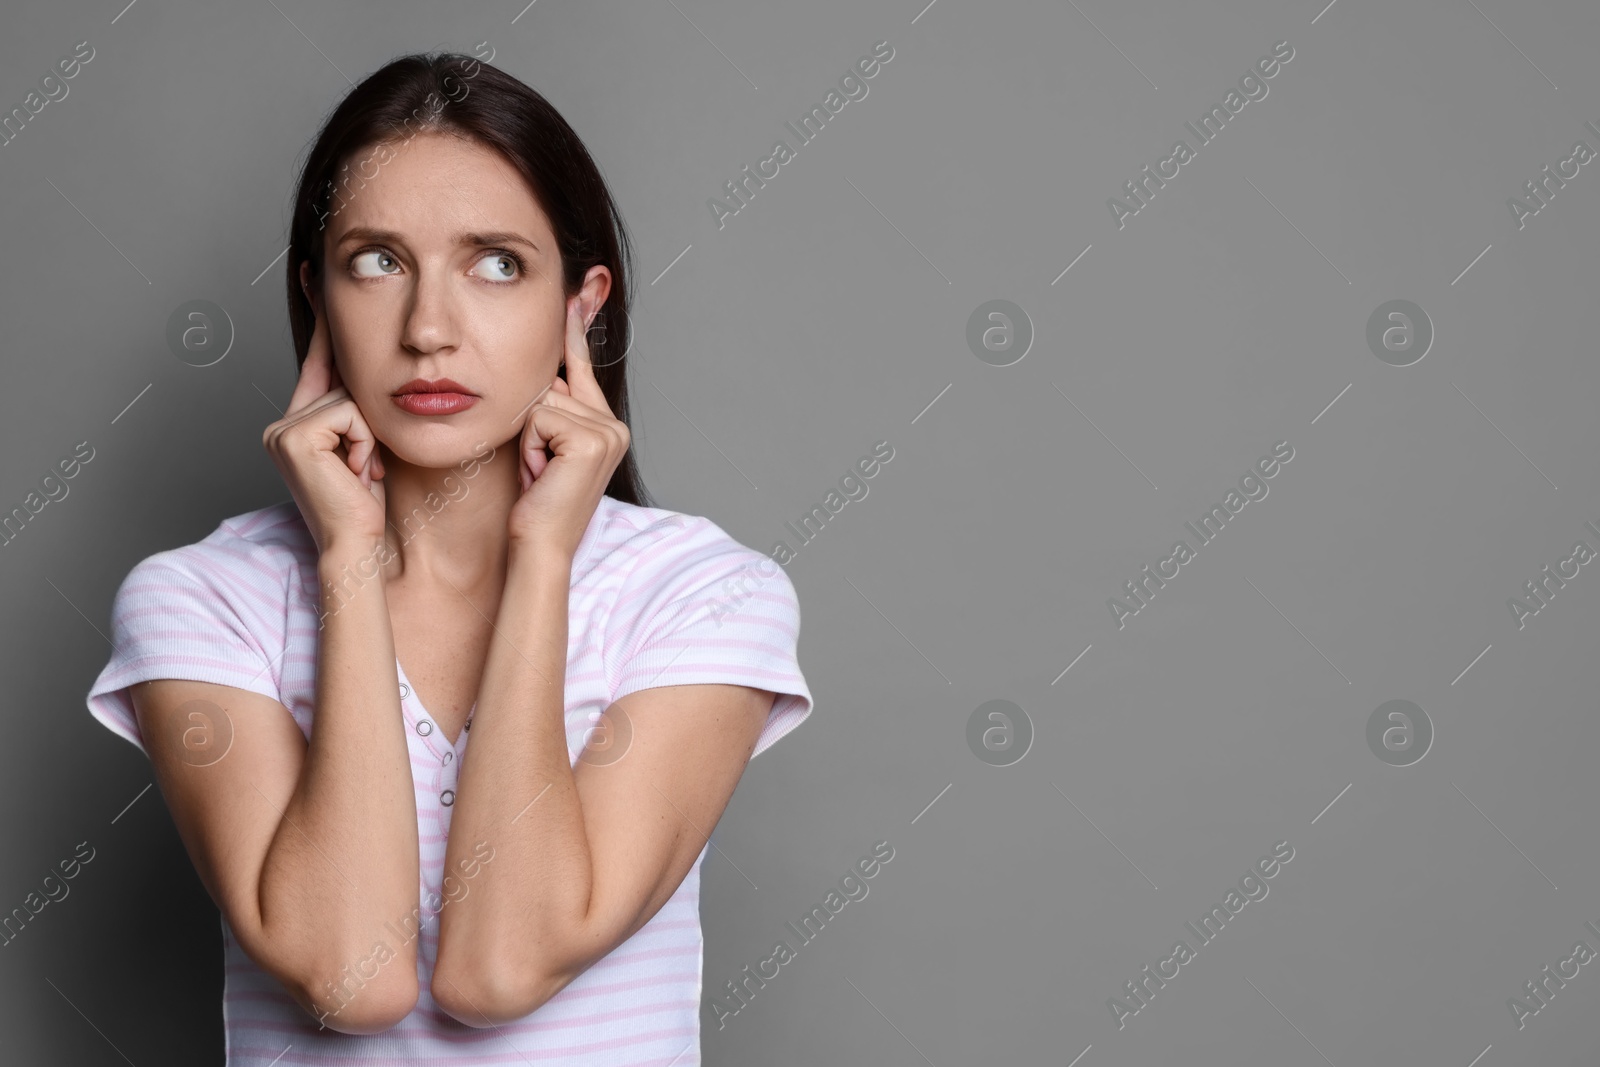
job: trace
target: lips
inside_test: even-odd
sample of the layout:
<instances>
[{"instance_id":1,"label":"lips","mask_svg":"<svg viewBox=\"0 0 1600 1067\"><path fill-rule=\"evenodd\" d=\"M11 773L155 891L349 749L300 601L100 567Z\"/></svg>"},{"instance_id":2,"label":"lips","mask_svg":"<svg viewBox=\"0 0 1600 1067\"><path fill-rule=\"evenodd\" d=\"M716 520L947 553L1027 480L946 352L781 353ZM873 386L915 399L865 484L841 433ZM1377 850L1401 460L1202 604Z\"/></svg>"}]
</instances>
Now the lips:
<instances>
[{"instance_id":1,"label":"lips","mask_svg":"<svg viewBox=\"0 0 1600 1067\"><path fill-rule=\"evenodd\" d=\"M474 395L451 392L417 392L396 395L393 399L397 406L411 414L427 416L432 415L446 415L463 411L477 403L480 398Z\"/></svg>"},{"instance_id":2,"label":"lips","mask_svg":"<svg viewBox=\"0 0 1600 1067\"><path fill-rule=\"evenodd\" d=\"M393 399L397 406L411 414L426 416L453 414L470 408L481 398L453 380L445 378L430 381L418 378L406 383L394 394Z\"/></svg>"},{"instance_id":3,"label":"lips","mask_svg":"<svg viewBox=\"0 0 1600 1067\"><path fill-rule=\"evenodd\" d=\"M425 379L417 378L400 387L396 392L396 396L401 395L421 393L453 393L468 396L477 396L471 390L449 378L443 378L431 381Z\"/></svg>"}]
</instances>

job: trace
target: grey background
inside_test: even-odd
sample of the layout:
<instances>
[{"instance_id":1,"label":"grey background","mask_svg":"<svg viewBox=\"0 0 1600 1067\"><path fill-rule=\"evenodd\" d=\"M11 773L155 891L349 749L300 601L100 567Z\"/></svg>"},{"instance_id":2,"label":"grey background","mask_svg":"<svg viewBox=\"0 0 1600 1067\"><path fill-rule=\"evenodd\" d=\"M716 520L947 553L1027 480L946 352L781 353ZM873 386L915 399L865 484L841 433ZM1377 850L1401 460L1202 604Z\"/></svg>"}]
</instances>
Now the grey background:
<instances>
[{"instance_id":1,"label":"grey background","mask_svg":"<svg viewBox=\"0 0 1600 1067\"><path fill-rule=\"evenodd\" d=\"M13 5L0 35L0 108L9 109L80 39L97 55L0 155L7 386L0 429L0 511L86 438L97 456L0 556L9 751L0 911L10 911L83 839L98 855L0 956L0 1059L20 1063L219 1063L221 967L216 913L188 864L146 762L87 715L82 696L106 659L109 600L130 566L152 552L201 539L224 517L289 498L258 439L295 382L280 272L295 164L348 84L403 52L491 43L497 63L546 94L584 137L611 183L640 251L635 439L647 485L663 507L707 516L763 552L882 439L895 457L787 568L803 603L801 662L817 702L812 719L747 770L704 867L704 1060L709 1064L1563 1064L1595 1063L1600 964L1587 966L1519 1033L1506 1001L1600 923L1593 710L1600 580L1585 569L1520 631L1505 602L1597 524L1593 266L1600 176L1588 165L1520 232L1505 202L1600 122L1600 7L1575 2L1279 3L848 3L349 4L114 2ZM770 145L879 39L896 51L869 86L720 232L704 202ZM1296 451L1269 487L1120 631L1105 604L1281 439ZM1255 101L1119 231L1105 204L1282 39L1296 52ZM1281 839L1296 851L1270 886L1120 1031L1107 1005ZM721 1031L709 1003L881 839L895 859ZM193 369L165 349L167 314L195 297L225 306L238 331L226 360ZM1367 316L1392 298L1417 302L1437 330L1426 359L1397 369L1366 347ZM1367 717L1392 698L1420 704L1437 734L1422 762L1390 767L1366 746ZM967 316L996 297L1023 307L1036 334L1026 359L994 368L966 347ZM991 767L967 748L967 717L993 698L1020 704L1035 733L1021 762Z\"/></svg>"}]
</instances>

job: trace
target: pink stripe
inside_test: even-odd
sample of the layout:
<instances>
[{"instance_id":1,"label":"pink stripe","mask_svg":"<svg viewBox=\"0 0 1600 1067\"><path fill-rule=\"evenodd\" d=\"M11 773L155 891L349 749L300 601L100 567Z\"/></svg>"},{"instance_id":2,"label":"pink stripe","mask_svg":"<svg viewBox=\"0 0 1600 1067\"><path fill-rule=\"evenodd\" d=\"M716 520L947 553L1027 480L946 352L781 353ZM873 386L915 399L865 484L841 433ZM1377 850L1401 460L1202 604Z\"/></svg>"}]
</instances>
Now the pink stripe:
<instances>
[{"instance_id":1,"label":"pink stripe","mask_svg":"<svg viewBox=\"0 0 1600 1067\"><path fill-rule=\"evenodd\" d=\"M427 1050L425 1055L419 1053L418 1064L469 1064L473 1067L493 1063L526 1063L530 1052L538 1057L571 1062L570 1057L625 1048L672 1038L683 1044L699 1035L698 1025L690 1028L678 1027L600 1042L546 1049L498 1052L473 1052L470 1060L455 1061L442 1052ZM261 1057L244 1062L267 1064L322 1064L326 1062L319 1053L297 1053L292 1047L288 1051L268 1045L236 1045L229 1048L233 1056ZM492 1029L487 1029L488 1038L477 1038L479 1042L491 1046L504 1046ZM684 1067L698 1063L698 1059L678 1059L676 1067ZM396 1067L398 1061L387 1055L384 1061L388 1067ZM430 1040L440 1040L436 1033ZM341 1043L340 1050L350 1047ZM669 1061L645 1061L652 1063Z\"/></svg>"},{"instance_id":2,"label":"pink stripe","mask_svg":"<svg viewBox=\"0 0 1600 1067\"><path fill-rule=\"evenodd\" d=\"M573 1018L554 1020L538 1018L547 1010L543 1006L528 1017L497 1025L498 1032L508 1036L542 1035L656 1014L689 1012L697 1014L700 1004L699 998L686 1000L679 998L645 1004L625 1004L613 1010L602 1012L587 1011ZM419 1002L417 1009L383 1034L395 1037L426 1038L462 1045L486 1043L485 1032L465 1026L441 1010L422 1006ZM303 1032L308 1022L315 1026L322 1017L312 1017L286 996L282 998L304 1017L306 1023L266 1019L238 1018L238 1025L257 1033L278 1033L293 1034ZM252 1000L276 1004L276 999L253 994L228 997L230 1002ZM486 1034L492 1036L496 1029L489 1029ZM336 1019L337 1015L330 1013L328 1019Z\"/></svg>"}]
</instances>

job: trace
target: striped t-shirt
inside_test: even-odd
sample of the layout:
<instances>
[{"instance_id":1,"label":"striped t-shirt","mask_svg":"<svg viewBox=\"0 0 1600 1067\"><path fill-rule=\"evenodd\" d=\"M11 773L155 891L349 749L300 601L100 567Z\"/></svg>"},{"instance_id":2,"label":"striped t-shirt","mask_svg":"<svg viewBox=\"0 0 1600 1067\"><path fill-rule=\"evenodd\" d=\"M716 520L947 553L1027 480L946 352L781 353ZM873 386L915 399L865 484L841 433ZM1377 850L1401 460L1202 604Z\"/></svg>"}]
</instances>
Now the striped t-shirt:
<instances>
[{"instance_id":1,"label":"striped t-shirt","mask_svg":"<svg viewBox=\"0 0 1600 1067\"><path fill-rule=\"evenodd\" d=\"M677 890L643 927L531 1014L516 1022L481 1029L466 1026L441 1011L429 995L442 907L443 868L457 773L470 736L464 728L453 748L417 698L397 660L395 672L414 780L420 852L421 927L394 922L394 945L416 939L420 996L412 1013L380 1035L348 1035L321 1026L243 952L223 917L225 1062L231 1067L376 1064L439 1067L559 1062L570 1067L689 1067L699 1063L702 942L699 906L700 870L709 841ZM606 707L623 695L654 686L725 682L772 691L777 697L754 750L756 755L803 722L813 704L796 658L800 617L795 589L778 563L735 541L711 520L602 497L573 558L565 698L567 746L574 765ZM309 740L314 716L319 600L316 546L292 500L230 518L198 543L156 553L135 565L118 590L112 611L114 653L87 696L89 711L102 723L146 752L127 687L150 679L191 679L242 688L281 701Z\"/></svg>"}]
</instances>

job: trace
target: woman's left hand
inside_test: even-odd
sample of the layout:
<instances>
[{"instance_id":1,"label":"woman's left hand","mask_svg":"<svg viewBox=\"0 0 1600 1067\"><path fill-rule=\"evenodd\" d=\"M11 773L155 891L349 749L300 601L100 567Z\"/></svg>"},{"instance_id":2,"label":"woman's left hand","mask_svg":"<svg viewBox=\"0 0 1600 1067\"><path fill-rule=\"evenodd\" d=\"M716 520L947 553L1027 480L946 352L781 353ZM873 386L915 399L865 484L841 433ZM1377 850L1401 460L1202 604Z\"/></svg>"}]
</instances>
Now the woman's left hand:
<instances>
[{"instance_id":1,"label":"woman's left hand","mask_svg":"<svg viewBox=\"0 0 1600 1067\"><path fill-rule=\"evenodd\" d=\"M615 470L632 443L628 425L614 417L593 372L584 324L577 304L569 302L565 338L566 381L558 377L530 409L521 438L519 464L522 493L509 512L509 533L513 544L532 547L536 553L555 553L571 561ZM545 457L546 447L555 453L552 459Z\"/></svg>"}]
</instances>

